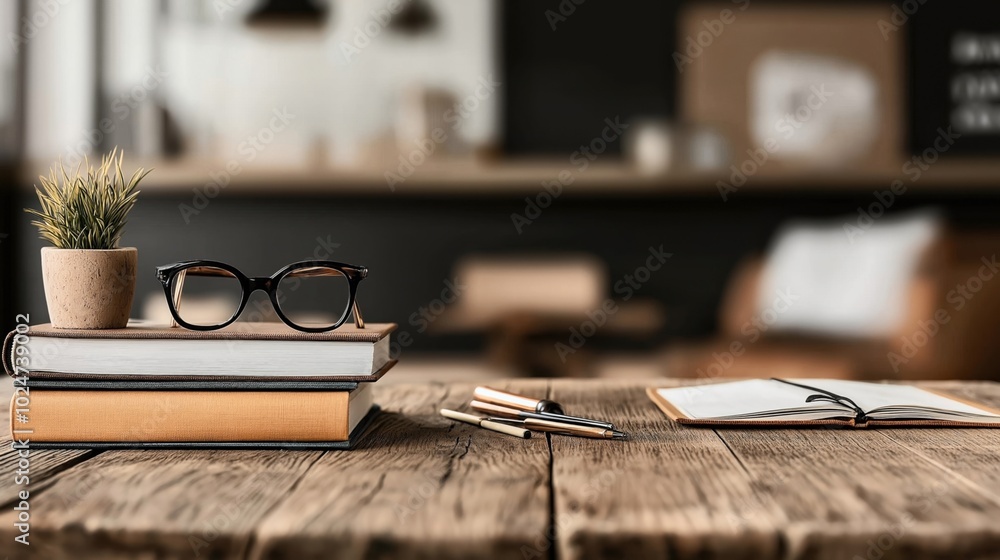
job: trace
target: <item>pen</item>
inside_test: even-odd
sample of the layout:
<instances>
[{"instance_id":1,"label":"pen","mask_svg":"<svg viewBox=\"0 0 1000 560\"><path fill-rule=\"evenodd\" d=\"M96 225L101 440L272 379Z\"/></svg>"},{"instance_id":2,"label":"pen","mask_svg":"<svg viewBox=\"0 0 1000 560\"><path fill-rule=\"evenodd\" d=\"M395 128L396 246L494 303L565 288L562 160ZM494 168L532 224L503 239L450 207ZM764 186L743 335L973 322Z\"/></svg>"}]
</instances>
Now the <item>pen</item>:
<instances>
[{"instance_id":1,"label":"pen","mask_svg":"<svg viewBox=\"0 0 1000 560\"><path fill-rule=\"evenodd\" d=\"M473 398L477 401L519 410L539 416L526 416L569 423L614 429L612 424L584 418L566 415L560 404L550 400L532 398L483 386L475 388Z\"/></svg>"},{"instance_id":2,"label":"pen","mask_svg":"<svg viewBox=\"0 0 1000 560\"><path fill-rule=\"evenodd\" d=\"M540 420L549 420L564 423L598 428L610 430L614 430L613 424L599 421L582 418L549 413L544 413L530 412L488 402L473 400L470 405L475 410L497 416L521 419L525 419L532 418Z\"/></svg>"},{"instance_id":3,"label":"pen","mask_svg":"<svg viewBox=\"0 0 1000 560\"><path fill-rule=\"evenodd\" d=\"M474 415L460 412L448 409L440 409L440 414L445 417L454 420L475 425L485 429L525 439L532 437L530 431L526 429L495 422L491 420Z\"/></svg>"},{"instance_id":4,"label":"pen","mask_svg":"<svg viewBox=\"0 0 1000 560\"><path fill-rule=\"evenodd\" d=\"M530 418L520 420L506 419L492 419L498 422L514 422L531 430L556 434L599 439L627 439L627 434L623 432L615 430L570 424L559 422Z\"/></svg>"},{"instance_id":5,"label":"pen","mask_svg":"<svg viewBox=\"0 0 1000 560\"><path fill-rule=\"evenodd\" d=\"M474 399L482 401L527 411L536 412L548 412L552 413L563 414L564 412L560 405L553 401L542 399L536 399L484 386L478 386L474 391Z\"/></svg>"}]
</instances>

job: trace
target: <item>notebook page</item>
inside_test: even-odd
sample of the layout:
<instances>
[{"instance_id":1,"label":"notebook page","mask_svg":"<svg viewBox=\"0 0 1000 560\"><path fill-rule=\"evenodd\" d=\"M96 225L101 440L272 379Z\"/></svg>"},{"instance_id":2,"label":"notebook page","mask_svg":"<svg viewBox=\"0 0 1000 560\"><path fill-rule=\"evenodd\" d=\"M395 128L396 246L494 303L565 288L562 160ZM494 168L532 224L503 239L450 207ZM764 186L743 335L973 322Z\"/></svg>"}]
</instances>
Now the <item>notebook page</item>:
<instances>
[{"instance_id":1,"label":"notebook page","mask_svg":"<svg viewBox=\"0 0 1000 560\"><path fill-rule=\"evenodd\" d=\"M867 412L883 407L894 406L934 408L966 414L982 415L1000 418L1000 416L985 410L909 385L896 385L840 380L814 379L812 380L795 380L801 383L823 389L850 398Z\"/></svg>"},{"instance_id":2,"label":"notebook page","mask_svg":"<svg viewBox=\"0 0 1000 560\"><path fill-rule=\"evenodd\" d=\"M689 418L696 419L714 418L790 409L840 409L827 403L806 403L805 399L811 393L807 390L770 380L758 379L751 380L704 385L657 389L658 394L665 398Z\"/></svg>"}]
</instances>

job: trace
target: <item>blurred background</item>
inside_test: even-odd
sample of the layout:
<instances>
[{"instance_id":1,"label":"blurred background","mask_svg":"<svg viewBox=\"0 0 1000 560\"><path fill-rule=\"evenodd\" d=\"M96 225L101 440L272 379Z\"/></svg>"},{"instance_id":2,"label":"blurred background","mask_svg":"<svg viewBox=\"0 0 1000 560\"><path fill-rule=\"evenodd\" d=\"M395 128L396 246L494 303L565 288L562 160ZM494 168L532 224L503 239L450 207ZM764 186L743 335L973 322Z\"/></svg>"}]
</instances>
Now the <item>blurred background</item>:
<instances>
[{"instance_id":1,"label":"blurred background","mask_svg":"<svg viewBox=\"0 0 1000 560\"><path fill-rule=\"evenodd\" d=\"M998 378L1000 211L1000 9L984 2L798 2L639 0L625 3L576 0L13 0L0 3L0 139L2 318L7 329L22 312L36 324L47 320L38 253L42 244L21 208L35 204L32 186L59 159L71 168L120 146L130 167L152 167L122 243L139 249L140 278L132 316L163 320L166 310L154 266L195 258L224 260L252 276L264 276L297 259L328 259L369 266L358 298L368 322L397 322L398 379L486 379L505 376L676 377L819 376L865 379ZM274 318L266 299L257 294L245 315L252 319Z\"/></svg>"}]
</instances>

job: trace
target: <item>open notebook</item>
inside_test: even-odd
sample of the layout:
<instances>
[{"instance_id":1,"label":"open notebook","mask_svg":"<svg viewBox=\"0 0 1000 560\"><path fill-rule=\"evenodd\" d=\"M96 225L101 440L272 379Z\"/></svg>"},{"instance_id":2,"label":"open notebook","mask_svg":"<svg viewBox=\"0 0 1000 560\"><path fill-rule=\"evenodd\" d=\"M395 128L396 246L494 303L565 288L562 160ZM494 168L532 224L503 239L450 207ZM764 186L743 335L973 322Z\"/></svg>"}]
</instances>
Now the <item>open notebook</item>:
<instances>
[{"instance_id":1,"label":"open notebook","mask_svg":"<svg viewBox=\"0 0 1000 560\"><path fill-rule=\"evenodd\" d=\"M1000 410L915 386L823 379L781 380L754 379L743 381L671 388L649 388L647 394L667 416L681 424L711 426L755 426L843 425L847 427L916 426L1000 427Z\"/></svg>"}]
</instances>

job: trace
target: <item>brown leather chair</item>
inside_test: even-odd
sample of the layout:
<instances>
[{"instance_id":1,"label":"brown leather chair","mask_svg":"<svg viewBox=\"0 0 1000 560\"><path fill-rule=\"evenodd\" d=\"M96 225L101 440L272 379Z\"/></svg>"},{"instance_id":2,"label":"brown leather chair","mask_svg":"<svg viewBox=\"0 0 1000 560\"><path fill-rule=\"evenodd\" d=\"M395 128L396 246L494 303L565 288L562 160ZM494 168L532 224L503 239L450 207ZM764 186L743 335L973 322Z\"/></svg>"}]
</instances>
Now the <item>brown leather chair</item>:
<instances>
[{"instance_id":1,"label":"brown leather chair","mask_svg":"<svg viewBox=\"0 0 1000 560\"><path fill-rule=\"evenodd\" d=\"M709 342L675 345L669 348L666 357L669 375L679 377L824 377L858 379L1000 379L1000 271L993 263L1000 255L1000 234L947 234L922 256L921 265L909 284L899 287L908 293L909 306L907 318L895 334L886 338L841 338L768 332L745 326L753 320L758 283L764 266L761 257L749 258L739 266L730 282L720 309L720 333Z\"/></svg>"}]
</instances>

